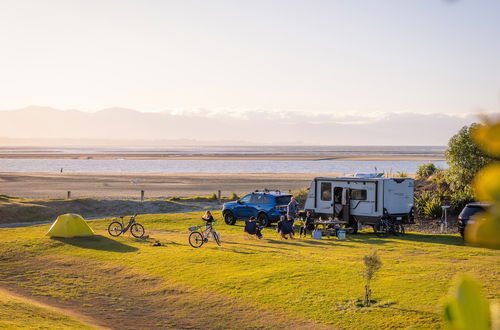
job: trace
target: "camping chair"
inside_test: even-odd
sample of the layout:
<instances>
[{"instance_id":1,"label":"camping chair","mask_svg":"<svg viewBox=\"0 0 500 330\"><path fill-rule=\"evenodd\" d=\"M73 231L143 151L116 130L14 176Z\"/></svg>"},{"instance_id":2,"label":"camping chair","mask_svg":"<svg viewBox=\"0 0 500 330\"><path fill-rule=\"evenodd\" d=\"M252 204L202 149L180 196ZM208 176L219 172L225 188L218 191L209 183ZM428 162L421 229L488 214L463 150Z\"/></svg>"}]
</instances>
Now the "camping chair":
<instances>
[{"instance_id":1,"label":"camping chair","mask_svg":"<svg viewBox=\"0 0 500 330\"><path fill-rule=\"evenodd\" d=\"M246 232L249 238L250 237L255 237L259 239L261 239L263 236L261 232L262 227L258 225L258 223L254 220L246 220L245 223L244 232Z\"/></svg>"}]
</instances>

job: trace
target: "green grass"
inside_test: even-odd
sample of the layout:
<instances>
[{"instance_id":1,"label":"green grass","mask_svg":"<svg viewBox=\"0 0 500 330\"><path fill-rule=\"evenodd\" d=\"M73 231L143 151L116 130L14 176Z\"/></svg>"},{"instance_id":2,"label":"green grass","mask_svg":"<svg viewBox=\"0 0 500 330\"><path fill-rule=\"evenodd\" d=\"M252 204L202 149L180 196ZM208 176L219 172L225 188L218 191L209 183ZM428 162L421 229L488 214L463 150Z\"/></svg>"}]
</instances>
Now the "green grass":
<instances>
[{"instance_id":1,"label":"green grass","mask_svg":"<svg viewBox=\"0 0 500 330\"><path fill-rule=\"evenodd\" d=\"M62 313L18 297L13 296L3 291L0 294L0 329L95 329L94 327L80 322Z\"/></svg>"},{"instance_id":2,"label":"green grass","mask_svg":"<svg viewBox=\"0 0 500 330\"><path fill-rule=\"evenodd\" d=\"M100 236L76 239L50 239L43 236L49 225L0 230L0 285L18 286L34 294L52 297L58 300L79 301L83 304L93 304L89 297L99 296L112 302L128 299L127 295L151 296L149 311L157 310L161 316L161 304L154 304L156 299L168 299L170 306L177 306L170 316L177 320L182 319L183 311L195 311L205 306L209 310L204 317L209 327L236 327L247 326L249 321L235 311L243 305L262 311L260 326L279 327L275 321L281 317L309 325L317 322L341 328L443 328L441 305L456 274L467 273L480 280L490 301L499 299L500 251L465 246L458 235L438 235L411 233L403 237L378 238L370 232L349 236L347 241L300 239L289 241L281 240L273 229L264 229L264 240L249 239L243 234L242 225L228 226L222 223L216 227L221 234L223 245L218 247L211 241L198 250L188 246L188 227L199 224L202 213L185 213L161 215L143 215L138 218L152 238L160 240L165 246L153 248L148 241L134 239L128 235L111 240L105 231L107 223L101 220L89 222ZM370 307L363 307L358 304L364 293L363 256L377 249L383 265L372 283L372 297L376 302ZM106 294L115 273L124 280L120 285L130 289L129 283L143 283L142 291L120 290L116 281L113 293ZM92 305L81 308L93 313ZM31 273L21 273L21 269L31 269Z\"/></svg>"}]
</instances>

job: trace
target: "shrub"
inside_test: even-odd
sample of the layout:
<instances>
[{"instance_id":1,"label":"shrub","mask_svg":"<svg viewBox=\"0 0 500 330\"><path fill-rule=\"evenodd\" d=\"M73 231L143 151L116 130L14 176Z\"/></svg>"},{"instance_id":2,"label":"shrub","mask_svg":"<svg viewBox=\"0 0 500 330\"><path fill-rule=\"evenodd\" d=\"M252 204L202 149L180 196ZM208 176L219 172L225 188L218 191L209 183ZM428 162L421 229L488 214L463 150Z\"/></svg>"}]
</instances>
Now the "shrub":
<instances>
[{"instance_id":1,"label":"shrub","mask_svg":"<svg viewBox=\"0 0 500 330\"><path fill-rule=\"evenodd\" d=\"M424 208L430 200L434 197L431 191L423 191L420 195L415 198L415 209L418 214L424 214Z\"/></svg>"},{"instance_id":2,"label":"shrub","mask_svg":"<svg viewBox=\"0 0 500 330\"><path fill-rule=\"evenodd\" d=\"M373 251L372 253L363 257L365 268L364 276L366 280L364 302L365 306L370 306L371 300L371 292L370 285L371 281L375 275L375 273L382 267L382 263L377 253L377 251Z\"/></svg>"},{"instance_id":3,"label":"shrub","mask_svg":"<svg viewBox=\"0 0 500 330\"><path fill-rule=\"evenodd\" d=\"M458 191L450 195L450 202L451 212L455 214L457 214L461 212L461 211L465 206L467 204L474 201L473 197L468 190L464 190L462 191Z\"/></svg>"},{"instance_id":4,"label":"shrub","mask_svg":"<svg viewBox=\"0 0 500 330\"><path fill-rule=\"evenodd\" d=\"M427 178L434 174L435 171L436 173L437 167L432 163L426 163L428 164L423 164L418 167L416 174L416 176L418 179L423 178Z\"/></svg>"},{"instance_id":5,"label":"shrub","mask_svg":"<svg viewBox=\"0 0 500 330\"><path fill-rule=\"evenodd\" d=\"M408 173L406 172L397 172L397 173L396 177L405 178L409 177L408 176Z\"/></svg>"},{"instance_id":6,"label":"shrub","mask_svg":"<svg viewBox=\"0 0 500 330\"><path fill-rule=\"evenodd\" d=\"M423 211L424 215L432 219L435 219L440 217L442 212L441 203L441 199L439 196L435 195L426 203L423 209Z\"/></svg>"},{"instance_id":7,"label":"shrub","mask_svg":"<svg viewBox=\"0 0 500 330\"><path fill-rule=\"evenodd\" d=\"M446 171L441 169L437 169L429 178L428 176L428 181L430 181L434 183L440 191L447 190L449 190L449 186L447 180Z\"/></svg>"},{"instance_id":8,"label":"shrub","mask_svg":"<svg viewBox=\"0 0 500 330\"><path fill-rule=\"evenodd\" d=\"M218 200L218 196L217 193L213 193L213 194L209 196L209 199L216 201Z\"/></svg>"},{"instance_id":9,"label":"shrub","mask_svg":"<svg viewBox=\"0 0 500 330\"><path fill-rule=\"evenodd\" d=\"M447 171L447 180L452 190L457 191L471 188L471 184L473 179L478 172L494 160L493 157L484 153L472 139L472 132L479 129L481 129L485 126L476 123L469 126L465 126L455 135L449 140L448 147L445 153L446 158L449 168Z\"/></svg>"},{"instance_id":10,"label":"shrub","mask_svg":"<svg viewBox=\"0 0 500 330\"><path fill-rule=\"evenodd\" d=\"M235 200L239 199L239 196L235 193L233 192L230 197L230 200Z\"/></svg>"},{"instance_id":11,"label":"shrub","mask_svg":"<svg viewBox=\"0 0 500 330\"><path fill-rule=\"evenodd\" d=\"M308 193L308 189L300 189L302 190L293 191L292 194L300 205L304 205L306 201Z\"/></svg>"}]
</instances>

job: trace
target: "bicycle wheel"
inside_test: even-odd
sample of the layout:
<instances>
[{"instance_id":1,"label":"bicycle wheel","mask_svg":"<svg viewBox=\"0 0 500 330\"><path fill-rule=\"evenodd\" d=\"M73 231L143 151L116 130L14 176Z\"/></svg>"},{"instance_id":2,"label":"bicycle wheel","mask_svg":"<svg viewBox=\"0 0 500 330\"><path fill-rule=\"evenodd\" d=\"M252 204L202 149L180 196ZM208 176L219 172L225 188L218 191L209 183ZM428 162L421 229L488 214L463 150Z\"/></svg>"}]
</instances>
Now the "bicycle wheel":
<instances>
[{"instance_id":1,"label":"bicycle wheel","mask_svg":"<svg viewBox=\"0 0 500 330\"><path fill-rule=\"evenodd\" d=\"M221 246L221 243L219 234L216 232L212 232L213 239L215 240L218 246Z\"/></svg>"},{"instance_id":2,"label":"bicycle wheel","mask_svg":"<svg viewBox=\"0 0 500 330\"><path fill-rule=\"evenodd\" d=\"M136 223L131 226L130 231L134 237L139 238L141 238L144 234L145 231L143 226L140 224Z\"/></svg>"},{"instance_id":3,"label":"bicycle wheel","mask_svg":"<svg viewBox=\"0 0 500 330\"><path fill-rule=\"evenodd\" d=\"M204 242L204 240L202 234L199 232L191 232L191 234L189 236L189 244L194 248L198 248L202 246Z\"/></svg>"},{"instance_id":4,"label":"bicycle wheel","mask_svg":"<svg viewBox=\"0 0 500 330\"><path fill-rule=\"evenodd\" d=\"M379 237L387 237L389 234L389 227L387 223L385 222L380 222L374 226L375 234Z\"/></svg>"},{"instance_id":5,"label":"bicycle wheel","mask_svg":"<svg viewBox=\"0 0 500 330\"><path fill-rule=\"evenodd\" d=\"M394 234L397 236L401 236L405 234L405 231L403 225L400 223L395 223L394 226Z\"/></svg>"},{"instance_id":6,"label":"bicycle wheel","mask_svg":"<svg viewBox=\"0 0 500 330\"><path fill-rule=\"evenodd\" d=\"M108 227L108 233L112 236L116 237L122 234L123 228L122 224L119 222L116 221L111 223L110 224Z\"/></svg>"}]
</instances>

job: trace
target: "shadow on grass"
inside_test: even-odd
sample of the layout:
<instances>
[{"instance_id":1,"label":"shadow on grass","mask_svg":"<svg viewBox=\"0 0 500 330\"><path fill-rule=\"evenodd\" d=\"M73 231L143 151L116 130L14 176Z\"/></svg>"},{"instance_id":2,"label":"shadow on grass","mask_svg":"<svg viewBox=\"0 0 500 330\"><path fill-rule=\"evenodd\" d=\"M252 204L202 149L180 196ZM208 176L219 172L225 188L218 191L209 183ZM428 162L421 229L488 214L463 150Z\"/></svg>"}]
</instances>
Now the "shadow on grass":
<instances>
[{"instance_id":1,"label":"shadow on grass","mask_svg":"<svg viewBox=\"0 0 500 330\"><path fill-rule=\"evenodd\" d=\"M398 236L390 235L387 237L382 238L378 237L373 233L359 233L357 234L348 236L348 241L365 244L383 245L389 243L396 241L406 241L423 243L440 244L446 245L465 246L463 239L459 236L454 236L442 234L428 234L408 233L402 236Z\"/></svg>"},{"instance_id":2,"label":"shadow on grass","mask_svg":"<svg viewBox=\"0 0 500 330\"><path fill-rule=\"evenodd\" d=\"M82 248L113 252L134 252L138 250L137 248L121 243L109 238L99 235L93 235L95 236L83 237L65 238L61 238L53 237L52 239L66 244Z\"/></svg>"}]
</instances>

